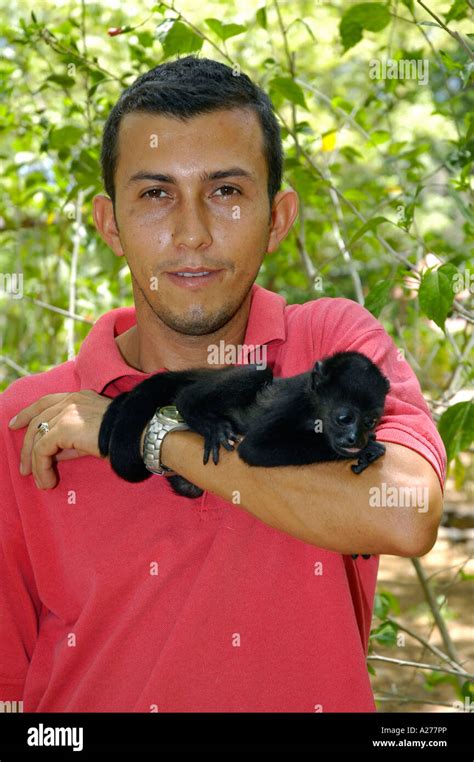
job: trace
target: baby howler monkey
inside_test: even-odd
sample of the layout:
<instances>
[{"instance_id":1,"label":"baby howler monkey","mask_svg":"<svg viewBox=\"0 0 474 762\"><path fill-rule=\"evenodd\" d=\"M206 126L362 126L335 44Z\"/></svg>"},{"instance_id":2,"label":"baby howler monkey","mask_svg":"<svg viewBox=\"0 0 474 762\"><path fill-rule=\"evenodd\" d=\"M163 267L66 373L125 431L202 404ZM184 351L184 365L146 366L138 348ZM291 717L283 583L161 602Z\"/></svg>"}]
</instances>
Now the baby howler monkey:
<instances>
[{"instance_id":1,"label":"baby howler monkey","mask_svg":"<svg viewBox=\"0 0 474 762\"><path fill-rule=\"evenodd\" d=\"M385 452L384 445L375 441L374 431L383 411L389 381L369 358L358 352L340 352L316 362L309 371L287 378L274 378L270 368L259 369L256 365L231 366L219 369L207 368L161 372L138 384L132 391L121 394L112 401L104 415L99 434L99 450L104 457L109 455L112 468L121 477L132 482L141 481L151 476L140 456L140 436L158 407L174 404L190 428L204 437L204 464L208 462L211 450L214 463L218 463L220 445L231 451L238 441L237 453L248 465L270 467L309 464L340 459L358 459L351 468L354 473L360 473ZM175 492L185 497L199 497L204 491L179 475L167 477Z\"/></svg>"}]
</instances>

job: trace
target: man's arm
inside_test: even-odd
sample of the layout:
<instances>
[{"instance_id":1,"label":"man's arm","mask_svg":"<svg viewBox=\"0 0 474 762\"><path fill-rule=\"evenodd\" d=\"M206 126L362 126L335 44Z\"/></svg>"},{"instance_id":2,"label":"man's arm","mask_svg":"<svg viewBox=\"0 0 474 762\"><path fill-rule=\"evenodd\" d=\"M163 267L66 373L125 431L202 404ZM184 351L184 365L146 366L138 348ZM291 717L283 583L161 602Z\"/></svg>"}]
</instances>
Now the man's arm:
<instances>
[{"instance_id":1,"label":"man's arm","mask_svg":"<svg viewBox=\"0 0 474 762\"><path fill-rule=\"evenodd\" d=\"M203 466L203 437L191 431L173 431L165 436L162 447L163 462L192 483L240 506L269 525L311 544L341 553L391 554L405 556L418 556L428 552L435 542L442 509L442 493L436 471L423 456L404 446L385 441L387 453L361 474L355 476L350 469L351 461L320 463L312 465L269 468L249 466L239 458L237 452L229 452L222 448L218 466L211 461ZM61 459L68 453L99 455L97 443L100 422L110 400L90 391L45 395L19 412L13 428L28 426L21 453L24 477L33 470L38 486L45 489L54 488L57 482L53 461ZM371 503L371 488L380 489L382 506L388 487L394 487L399 491L413 489L417 500L421 497L423 504L417 507L374 507ZM56 421L49 434L37 437L38 420L51 420L54 412Z\"/></svg>"},{"instance_id":2,"label":"man's arm","mask_svg":"<svg viewBox=\"0 0 474 762\"><path fill-rule=\"evenodd\" d=\"M162 446L162 462L196 485L240 506L269 525L313 545L342 553L390 554L410 557L425 555L435 543L442 510L443 499L439 480L434 469L424 457L404 446L385 441L386 454L361 474L355 476L350 469L351 461L320 463L314 465L268 468L248 466L236 453L221 449L219 464L209 463L204 466L202 462L203 438L194 432L176 431L165 436ZM410 507L375 507L377 493L372 490L378 487L383 506L390 487L395 487L398 494L415 496L416 504L410 503Z\"/></svg>"}]
</instances>

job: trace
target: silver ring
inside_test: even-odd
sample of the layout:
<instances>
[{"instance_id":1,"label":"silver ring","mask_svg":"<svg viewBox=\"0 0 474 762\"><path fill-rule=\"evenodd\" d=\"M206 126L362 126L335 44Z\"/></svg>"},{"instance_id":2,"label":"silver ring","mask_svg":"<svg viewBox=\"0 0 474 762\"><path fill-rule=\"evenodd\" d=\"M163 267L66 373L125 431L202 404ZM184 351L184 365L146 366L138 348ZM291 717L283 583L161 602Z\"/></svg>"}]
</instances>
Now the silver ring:
<instances>
[{"instance_id":1,"label":"silver ring","mask_svg":"<svg viewBox=\"0 0 474 762\"><path fill-rule=\"evenodd\" d=\"M42 434L47 433L50 431L49 424L48 422L40 422L42 423L38 424L37 428L41 433Z\"/></svg>"}]
</instances>

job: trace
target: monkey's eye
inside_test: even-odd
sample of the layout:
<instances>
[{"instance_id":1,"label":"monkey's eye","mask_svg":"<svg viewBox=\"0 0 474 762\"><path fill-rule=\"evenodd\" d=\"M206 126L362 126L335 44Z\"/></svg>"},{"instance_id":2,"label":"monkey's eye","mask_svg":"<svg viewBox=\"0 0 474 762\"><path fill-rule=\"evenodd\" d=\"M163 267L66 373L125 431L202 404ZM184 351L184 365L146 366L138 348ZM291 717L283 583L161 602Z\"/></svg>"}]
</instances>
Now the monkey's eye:
<instances>
[{"instance_id":1,"label":"monkey's eye","mask_svg":"<svg viewBox=\"0 0 474 762\"><path fill-rule=\"evenodd\" d=\"M376 418L369 418L371 419L366 419L364 422L364 424L367 429L371 429L375 426L376 422Z\"/></svg>"},{"instance_id":2,"label":"monkey's eye","mask_svg":"<svg viewBox=\"0 0 474 762\"><path fill-rule=\"evenodd\" d=\"M337 416L336 420L338 424L344 426L352 424L354 421L354 417L350 414L342 414Z\"/></svg>"}]
</instances>

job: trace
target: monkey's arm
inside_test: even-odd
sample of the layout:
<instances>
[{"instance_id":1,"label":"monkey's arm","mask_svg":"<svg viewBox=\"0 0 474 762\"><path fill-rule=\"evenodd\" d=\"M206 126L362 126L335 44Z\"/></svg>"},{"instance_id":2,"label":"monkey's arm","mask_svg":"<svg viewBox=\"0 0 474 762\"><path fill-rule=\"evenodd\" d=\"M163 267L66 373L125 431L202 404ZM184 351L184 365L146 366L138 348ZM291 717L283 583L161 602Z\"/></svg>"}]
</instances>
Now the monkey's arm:
<instances>
[{"instance_id":1,"label":"monkey's arm","mask_svg":"<svg viewBox=\"0 0 474 762\"><path fill-rule=\"evenodd\" d=\"M273 379L271 368L258 369L255 364L244 366L231 366L219 369L205 368L176 371L167 371L156 374L137 385L131 392L125 392L114 399L107 409L102 421L99 433L99 449L102 456L109 456L111 465L115 472L128 481L135 482L141 481L152 476L141 460L139 449L140 438L146 425L158 407L174 403L191 429L204 437L204 458L206 463L212 449L214 461L218 461L219 445L232 449L227 439L235 439L235 422L228 414L233 405L245 407L252 401L260 388Z\"/></svg>"},{"instance_id":2,"label":"monkey's arm","mask_svg":"<svg viewBox=\"0 0 474 762\"><path fill-rule=\"evenodd\" d=\"M221 451L219 465L202 463L202 439L200 435L187 431L175 431L165 437L162 448L163 462L193 483L231 502L237 490L240 495L240 506L265 523L310 544L344 554L360 553L398 555L407 557L425 555L434 544L442 510L442 493L436 472L424 457L402 445L385 442L386 454L356 477L351 470L351 461L344 461L272 468L253 468L242 461L235 452ZM383 493L383 484L413 491L420 496L425 494L428 500L414 507L372 507L369 502L371 489L377 488Z\"/></svg>"}]
</instances>

